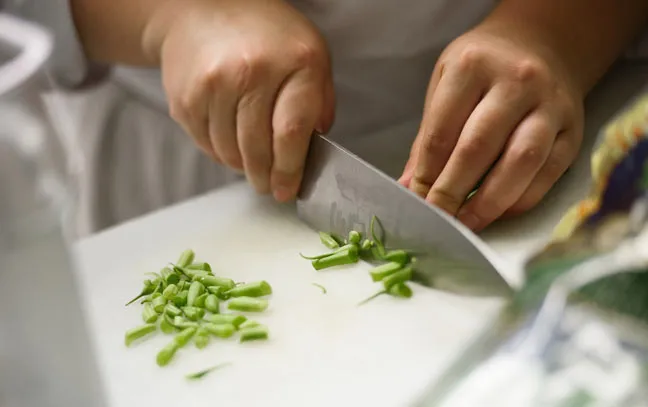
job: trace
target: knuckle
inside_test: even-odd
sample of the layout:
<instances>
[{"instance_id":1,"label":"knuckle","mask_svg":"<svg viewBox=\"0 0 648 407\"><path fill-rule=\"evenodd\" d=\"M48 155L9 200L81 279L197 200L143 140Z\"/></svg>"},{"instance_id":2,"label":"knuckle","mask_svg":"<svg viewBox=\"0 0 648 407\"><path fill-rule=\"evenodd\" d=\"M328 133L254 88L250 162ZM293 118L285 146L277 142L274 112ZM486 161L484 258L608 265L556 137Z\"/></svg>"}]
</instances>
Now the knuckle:
<instances>
[{"instance_id":1,"label":"knuckle","mask_svg":"<svg viewBox=\"0 0 648 407\"><path fill-rule=\"evenodd\" d=\"M528 83L536 81L545 78L545 73L546 69L542 63L534 59L526 59L518 62L514 65L513 70L513 76L516 82L523 83Z\"/></svg>"},{"instance_id":2,"label":"knuckle","mask_svg":"<svg viewBox=\"0 0 648 407\"><path fill-rule=\"evenodd\" d=\"M253 83L254 83L268 71L269 62L267 57L261 52L247 51L243 51L235 58L223 65L222 70L215 70L218 75L213 77L212 85L219 83L221 79L229 81L237 90L241 91L249 89ZM224 72L220 75L219 71Z\"/></svg>"},{"instance_id":3,"label":"knuckle","mask_svg":"<svg viewBox=\"0 0 648 407\"><path fill-rule=\"evenodd\" d=\"M476 44L470 44L465 46L463 50L458 54L457 68L462 71L472 71L482 62L483 58L483 51Z\"/></svg>"},{"instance_id":4,"label":"knuckle","mask_svg":"<svg viewBox=\"0 0 648 407\"><path fill-rule=\"evenodd\" d=\"M484 196L475 203L474 210L475 215L481 219L487 220L491 220L496 218L506 211L508 206L499 196Z\"/></svg>"},{"instance_id":5,"label":"knuckle","mask_svg":"<svg viewBox=\"0 0 648 407\"><path fill-rule=\"evenodd\" d=\"M296 65L300 67L313 67L321 65L321 64L324 59L324 54L323 47L316 42L311 43L307 42L298 42L293 51L293 58Z\"/></svg>"},{"instance_id":6,"label":"knuckle","mask_svg":"<svg viewBox=\"0 0 648 407\"><path fill-rule=\"evenodd\" d=\"M179 97L174 99L169 105L169 115L176 121L181 123L185 122L188 118L192 109L193 103L189 95L183 95Z\"/></svg>"},{"instance_id":7,"label":"knuckle","mask_svg":"<svg viewBox=\"0 0 648 407\"><path fill-rule=\"evenodd\" d=\"M445 154L449 154L454 147L453 143L451 142L450 138L444 136L437 132L430 132L425 134L420 144L420 148L422 153L426 155Z\"/></svg>"},{"instance_id":8,"label":"knuckle","mask_svg":"<svg viewBox=\"0 0 648 407\"><path fill-rule=\"evenodd\" d=\"M479 159L485 152L490 150L489 147L489 140L485 137L474 137L472 139L457 146L457 154L461 157L467 160L472 160Z\"/></svg>"},{"instance_id":9,"label":"knuckle","mask_svg":"<svg viewBox=\"0 0 648 407\"><path fill-rule=\"evenodd\" d=\"M543 151L545 150L540 146L528 144L511 150L511 155L513 160L517 167L529 168L539 168L543 162L544 156Z\"/></svg>"},{"instance_id":10,"label":"knuckle","mask_svg":"<svg viewBox=\"0 0 648 407\"><path fill-rule=\"evenodd\" d=\"M464 201L463 197L459 197L457 196L447 189L442 187L436 187L431 189L427 200L440 208L453 215L454 215Z\"/></svg>"},{"instance_id":11,"label":"knuckle","mask_svg":"<svg viewBox=\"0 0 648 407\"><path fill-rule=\"evenodd\" d=\"M313 130L309 124L305 117L295 117L288 120L286 120L278 125L277 137L281 138L285 142L297 141L309 136Z\"/></svg>"}]
</instances>

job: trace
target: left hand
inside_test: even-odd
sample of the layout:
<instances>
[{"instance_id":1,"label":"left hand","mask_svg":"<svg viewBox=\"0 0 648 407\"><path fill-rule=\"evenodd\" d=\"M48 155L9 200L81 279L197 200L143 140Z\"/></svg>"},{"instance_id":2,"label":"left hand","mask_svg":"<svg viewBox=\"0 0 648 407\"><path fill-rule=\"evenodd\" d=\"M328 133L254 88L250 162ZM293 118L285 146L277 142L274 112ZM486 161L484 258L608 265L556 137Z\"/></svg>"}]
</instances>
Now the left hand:
<instances>
[{"instance_id":1,"label":"left hand","mask_svg":"<svg viewBox=\"0 0 648 407\"><path fill-rule=\"evenodd\" d=\"M492 25L483 24L452 42L440 57L430 81L422 123L400 182L431 203L456 216L469 228L478 231L505 214L517 214L534 207L567 169L577 155L582 140L584 95L555 55L538 41ZM495 164L476 194L467 201L467 196L493 164Z\"/></svg>"}]
</instances>

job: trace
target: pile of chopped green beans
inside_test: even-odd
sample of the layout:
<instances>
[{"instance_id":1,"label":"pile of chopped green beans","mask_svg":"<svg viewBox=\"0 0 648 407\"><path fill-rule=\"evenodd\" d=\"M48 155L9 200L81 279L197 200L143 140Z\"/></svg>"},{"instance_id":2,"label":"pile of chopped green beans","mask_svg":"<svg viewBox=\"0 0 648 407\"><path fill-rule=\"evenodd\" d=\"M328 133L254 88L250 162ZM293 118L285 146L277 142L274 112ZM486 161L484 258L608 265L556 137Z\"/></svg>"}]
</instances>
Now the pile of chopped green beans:
<instances>
[{"instance_id":1,"label":"pile of chopped green beans","mask_svg":"<svg viewBox=\"0 0 648 407\"><path fill-rule=\"evenodd\" d=\"M269 333L267 327L238 313L221 313L221 309L225 308L231 311L251 313L259 313L268 309L269 301L264 298L272 293L272 287L265 281L246 283L236 283L230 278L215 276L210 265L205 262L194 262L195 254L189 249L183 252L177 262L165 267L158 273L149 273L153 277L144 281L144 286L140 294L128 302L127 306L139 300L142 307L142 317L144 324L127 331L125 335L125 345L130 346L135 342L158 331L168 335L174 335L173 339L157 353L156 361L159 366L167 366L179 350L185 347L192 341L196 348L203 349L210 344L212 337L224 339L233 337L238 332L239 342L243 342L268 339Z\"/></svg>"},{"instance_id":2,"label":"pile of chopped green beans","mask_svg":"<svg viewBox=\"0 0 648 407\"><path fill-rule=\"evenodd\" d=\"M324 232L319 232L320 242L332 251L314 256L300 255L305 259L310 260L314 269L319 270L350 264L363 260L379 264L369 272L372 281L381 283L383 287L380 291L363 301L359 305L367 302L372 299L384 294L402 298L411 298L413 294L411 289L406 283L412 279L413 267L416 260L408 251L400 249L394 250L386 250L384 243L384 238L377 235L376 224L383 230L377 217L373 215L370 227L370 236L364 239L359 231L351 230L346 239Z\"/></svg>"}]
</instances>

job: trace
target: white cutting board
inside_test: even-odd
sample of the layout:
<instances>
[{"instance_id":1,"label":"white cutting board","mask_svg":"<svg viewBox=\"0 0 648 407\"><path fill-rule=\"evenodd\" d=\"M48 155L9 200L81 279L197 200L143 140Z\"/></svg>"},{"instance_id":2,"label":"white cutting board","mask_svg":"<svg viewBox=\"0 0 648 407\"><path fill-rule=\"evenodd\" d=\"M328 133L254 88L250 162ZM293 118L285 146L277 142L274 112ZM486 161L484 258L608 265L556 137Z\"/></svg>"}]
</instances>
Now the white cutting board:
<instances>
[{"instance_id":1,"label":"white cutting board","mask_svg":"<svg viewBox=\"0 0 648 407\"><path fill-rule=\"evenodd\" d=\"M318 253L326 249L320 244L317 234L298 220L293 208L280 206L254 195L246 185L237 184L183 204L161 211L82 241L76 247L82 287L92 334L111 406L266 406L404 406L447 366L502 305L499 299L465 298L417 286L412 300L401 300L385 296L361 307L357 303L380 288L369 279L366 264L317 272L298 253ZM255 318L269 326L271 338L266 342L240 344L233 340L213 340L207 349L197 350L192 344L178 353L172 364L160 369L155 363L156 352L172 338L161 333L131 348L124 347L124 331L142 323L139 303L125 308L124 303L139 292L145 272L157 271L187 248L195 249L198 259L210 262L216 274L242 281L267 280L274 289L269 310ZM222 362L233 363L195 383L185 380L184 375ZM324 285L328 291L325 296L313 282Z\"/></svg>"}]
</instances>

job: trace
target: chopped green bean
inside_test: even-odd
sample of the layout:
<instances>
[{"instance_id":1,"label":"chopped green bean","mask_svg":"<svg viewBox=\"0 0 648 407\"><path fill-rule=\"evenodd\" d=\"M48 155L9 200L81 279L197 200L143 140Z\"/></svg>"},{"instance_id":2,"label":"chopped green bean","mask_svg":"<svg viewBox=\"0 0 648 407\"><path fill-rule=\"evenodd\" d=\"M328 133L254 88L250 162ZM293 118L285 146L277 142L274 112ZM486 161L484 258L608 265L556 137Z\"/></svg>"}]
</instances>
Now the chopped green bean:
<instances>
[{"instance_id":1,"label":"chopped green bean","mask_svg":"<svg viewBox=\"0 0 648 407\"><path fill-rule=\"evenodd\" d=\"M196 271L192 273L191 280L194 281L199 281L204 278L212 276L213 275L209 273L204 271Z\"/></svg>"},{"instance_id":2,"label":"chopped green bean","mask_svg":"<svg viewBox=\"0 0 648 407\"><path fill-rule=\"evenodd\" d=\"M183 268L187 266L193 262L195 255L195 253L190 249L186 249L181 255L176 263L176 266Z\"/></svg>"},{"instance_id":3,"label":"chopped green bean","mask_svg":"<svg viewBox=\"0 0 648 407\"><path fill-rule=\"evenodd\" d=\"M226 292L231 297L240 297L244 296L251 297L260 297L272 294L272 289L270 285L265 281L260 281L256 282L239 285Z\"/></svg>"},{"instance_id":4,"label":"chopped green bean","mask_svg":"<svg viewBox=\"0 0 648 407\"><path fill-rule=\"evenodd\" d=\"M151 333L156 331L157 327L153 322L148 324L144 325L128 330L125 334L125 346L129 346L135 341L146 336Z\"/></svg>"},{"instance_id":5,"label":"chopped green bean","mask_svg":"<svg viewBox=\"0 0 648 407\"><path fill-rule=\"evenodd\" d=\"M261 325L259 322L251 320L248 320L239 326L241 330L248 328L256 327Z\"/></svg>"},{"instance_id":6,"label":"chopped green bean","mask_svg":"<svg viewBox=\"0 0 648 407\"><path fill-rule=\"evenodd\" d=\"M181 291L174 297L172 301L176 306L181 307L187 305L188 293L188 291Z\"/></svg>"},{"instance_id":7,"label":"chopped green bean","mask_svg":"<svg viewBox=\"0 0 648 407\"><path fill-rule=\"evenodd\" d=\"M226 287L218 286L207 286L207 290L211 293L217 296L218 298L219 299L224 301L229 299L230 297L225 288Z\"/></svg>"},{"instance_id":8,"label":"chopped green bean","mask_svg":"<svg viewBox=\"0 0 648 407\"><path fill-rule=\"evenodd\" d=\"M228 309L237 311L248 312L261 312L265 311L268 307L268 301L264 299L260 298L246 297L239 297L231 299L228 303Z\"/></svg>"},{"instance_id":9,"label":"chopped green bean","mask_svg":"<svg viewBox=\"0 0 648 407\"><path fill-rule=\"evenodd\" d=\"M134 298L127 302L126 305L127 306L131 304L141 298L152 293L156 287L155 286L151 281L152 280L145 280L144 282L144 286L140 293Z\"/></svg>"},{"instance_id":10,"label":"chopped green bean","mask_svg":"<svg viewBox=\"0 0 648 407\"><path fill-rule=\"evenodd\" d=\"M369 250L373 247L373 243L371 240L367 239L365 239L361 244L361 249L365 251Z\"/></svg>"},{"instance_id":11,"label":"chopped green bean","mask_svg":"<svg viewBox=\"0 0 648 407\"><path fill-rule=\"evenodd\" d=\"M358 261L358 249L355 245L344 251L337 252L327 257L321 259L317 259L312 261L312 265L315 270L319 270L332 267L355 263Z\"/></svg>"},{"instance_id":12,"label":"chopped green bean","mask_svg":"<svg viewBox=\"0 0 648 407\"><path fill-rule=\"evenodd\" d=\"M174 340L177 345L181 347L185 346L194 335L196 333L197 329L196 327L189 327L184 329L178 334L174 337Z\"/></svg>"},{"instance_id":13,"label":"chopped green bean","mask_svg":"<svg viewBox=\"0 0 648 407\"><path fill-rule=\"evenodd\" d=\"M389 294L396 297L408 298L412 298L413 293L411 289L407 284L403 282L404 283L399 283L395 284L389 288Z\"/></svg>"},{"instance_id":14,"label":"chopped green bean","mask_svg":"<svg viewBox=\"0 0 648 407\"><path fill-rule=\"evenodd\" d=\"M172 270L168 267L166 267L161 270L160 275L161 273L161 278L169 284L176 284L180 281L180 277L176 272Z\"/></svg>"},{"instance_id":15,"label":"chopped green bean","mask_svg":"<svg viewBox=\"0 0 648 407\"><path fill-rule=\"evenodd\" d=\"M227 290L233 289L236 285L232 279L219 277L210 275L203 277L198 280L205 286L209 287L210 286L214 286L223 287Z\"/></svg>"},{"instance_id":16,"label":"chopped green bean","mask_svg":"<svg viewBox=\"0 0 648 407\"><path fill-rule=\"evenodd\" d=\"M230 365L232 363L226 362L228 363L223 363L209 368L204 370L187 375L186 378L189 380L196 380L200 379L204 377L208 374L214 371Z\"/></svg>"},{"instance_id":17,"label":"chopped green bean","mask_svg":"<svg viewBox=\"0 0 648 407\"><path fill-rule=\"evenodd\" d=\"M359 244L361 240L361 235L358 231L352 230L349 233L348 238L348 242L351 244Z\"/></svg>"},{"instance_id":18,"label":"chopped green bean","mask_svg":"<svg viewBox=\"0 0 648 407\"><path fill-rule=\"evenodd\" d=\"M214 314L207 317L207 320L215 324L232 324L236 328L240 327L247 319L247 317L243 315L231 314Z\"/></svg>"},{"instance_id":19,"label":"chopped green bean","mask_svg":"<svg viewBox=\"0 0 648 407\"><path fill-rule=\"evenodd\" d=\"M200 327L196 332L196 333L193 339L194 339L194 344L198 349L202 349L206 347L209 343L210 338L209 337L209 331L207 331L204 327Z\"/></svg>"},{"instance_id":20,"label":"chopped green bean","mask_svg":"<svg viewBox=\"0 0 648 407\"><path fill-rule=\"evenodd\" d=\"M174 317L182 315L182 310L173 304L171 303L167 303L164 309L165 314Z\"/></svg>"},{"instance_id":21,"label":"chopped green bean","mask_svg":"<svg viewBox=\"0 0 648 407\"><path fill-rule=\"evenodd\" d=\"M204 316L204 311L202 308L187 306L182 308L182 310L185 316L189 319L193 321L196 321Z\"/></svg>"},{"instance_id":22,"label":"chopped green bean","mask_svg":"<svg viewBox=\"0 0 648 407\"><path fill-rule=\"evenodd\" d=\"M236 327L232 324L216 324L209 322L202 324L202 327L212 334L218 337L223 338L228 338L232 336L236 330Z\"/></svg>"},{"instance_id":23,"label":"chopped green bean","mask_svg":"<svg viewBox=\"0 0 648 407\"><path fill-rule=\"evenodd\" d=\"M181 346L174 340L168 344L157 353L156 360L157 364L161 367L168 365L177 351Z\"/></svg>"},{"instance_id":24,"label":"chopped green bean","mask_svg":"<svg viewBox=\"0 0 648 407\"><path fill-rule=\"evenodd\" d=\"M410 260L410 256L408 252L404 250L395 250L385 253L384 258L385 261L401 263L399 264L403 265L408 264Z\"/></svg>"},{"instance_id":25,"label":"chopped green bean","mask_svg":"<svg viewBox=\"0 0 648 407\"><path fill-rule=\"evenodd\" d=\"M167 301L163 296L159 296L153 300L151 304L155 312L159 314L163 312L166 305Z\"/></svg>"},{"instance_id":26,"label":"chopped green bean","mask_svg":"<svg viewBox=\"0 0 648 407\"><path fill-rule=\"evenodd\" d=\"M157 321L158 315L154 308L150 303L146 303L143 307L142 312L142 318L145 323L149 324L154 323Z\"/></svg>"},{"instance_id":27,"label":"chopped green bean","mask_svg":"<svg viewBox=\"0 0 648 407\"><path fill-rule=\"evenodd\" d=\"M300 253L301 257L307 260L317 260L327 258L337 253L343 252L347 252L349 250L357 249L357 245L353 244L347 244L345 245L340 247L331 252L312 256L307 256Z\"/></svg>"},{"instance_id":28,"label":"chopped green bean","mask_svg":"<svg viewBox=\"0 0 648 407\"><path fill-rule=\"evenodd\" d=\"M160 324L160 328L163 333L168 334L175 332L175 327L166 319L169 318L169 315L165 315L164 318L161 319Z\"/></svg>"},{"instance_id":29,"label":"chopped green bean","mask_svg":"<svg viewBox=\"0 0 648 407\"><path fill-rule=\"evenodd\" d=\"M382 280L385 290L389 290L393 286L397 284L405 282L411 280L412 276L412 271L411 267L406 267L399 271L386 277Z\"/></svg>"},{"instance_id":30,"label":"chopped green bean","mask_svg":"<svg viewBox=\"0 0 648 407\"><path fill-rule=\"evenodd\" d=\"M209 263L203 262L195 262L185 267L188 269L196 270L200 270L208 272L209 272L213 271Z\"/></svg>"},{"instance_id":31,"label":"chopped green bean","mask_svg":"<svg viewBox=\"0 0 648 407\"><path fill-rule=\"evenodd\" d=\"M268 328L262 325L258 326L252 327L244 329L241 329L240 333L240 337L239 341L242 342L252 341L259 340L264 340L268 339Z\"/></svg>"},{"instance_id":32,"label":"chopped green bean","mask_svg":"<svg viewBox=\"0 0 648 407\"><path fill-rule=\"evenodd\" d=\"M202 294L195 299L194 305L195 307L204 308L206 299L209 294L210 293L204 293Z\"/></svg>"},{"instance_id":33,"label":"chopped green bean","mask_svg":"<svg viewBox=\"0 0 648 407\"><path fill-rule=\"evenodd\" d=\"M381 265L374 268L369 272L372 279L372 281L376 282L381 281L388 276L393 274L397 272L403 268L401 264L397 262L390 262Z\"/></svg>"},{"instance_id":34,"label":"chopped green bean","mask_svg":"<svg viewBox=\"0 0 648 407\"><path fill-rule=\"evenodd\" d=\"M183 279L179 281L178 285L177 283L178 291L178 292L182 292L183 291L188 290L189 286L190 286L190 282L186 280Z\"/></svg>"},{"instance_id":35,"label":"chopped green bean","mask_svg":"<svg viewBox=\"0 0 648 407\"><path fill-rule=\"evenodd\" d=\"M193 322L188 320L181 316L178 316L173 319L173 325L178 328L183 329L189 328L192 327L196 327L196 328L200 325L196 322Z\"/></svg>"},{"instance_id":36,"label":"chopped green bean","mask_svg":"<svg viewBox=\"0 0 648 407\"><path fill-rule=\"evenodd\" d=\"M320 288L323 294L327 294L327 289L323 286L317 283L313 283L311 284L319 288Z\"/></svg>"},{"instance_id":37,"label":"chopped green bean","mask_svg":"<svg viewBox=\"0 0 648 407\"><path fill-rule=\"evenodd\" d=\"M173 284L169 284L164 290L162 294L162 297L167 300L172 300L178 292L179 291L177 285Z\"/></svg>"},{"instance_id":38,"label":"chopped green bean","mask_svg":"<svg viewBox=\"0 0 648 407\"><path fill-rule=\"evenodd\" d=\"M339 247L339 243L329 234L324 232L319 232L319 235L321 243L325 246L330 249L335 249Z\"/></svg>"},{"instance_id":39,"label":"chopped green bean","mask_svg":"<svg viewBox=\"0 0 648 407\"><path fill-rule=\"evenodd\" d=\"M187 302L187 306L193 306L195 302L196 299L203 293L205 289L204 285L200 282L199 281L195 281L191 283L188 293Z\"/></svg>"},{"instance_id":40,"label":"chopped green bean","mask_svg":"<svg viewBox=\"0 0 648 407\"><path fill-rule=\"evenodd\" d=\"M376 248L377 254L380 258L384 257L385 251L384 244L383 240L384 236L378 237L376 231L376 224L380 227L382 235L383 230L382 225L378 218L374 215L371 220L370 227L370 234L374 242Z\"/></svg>"},{"instance_id":41,"label":"chopped green bean","mask_svg":"<svg viewBox=\"0 0 648 407\"><path fill-rule=\"evenodd\" d=\"M205 302L205 309L208 309L206 310L215 314L219 313L220 309L220 302L217 296L213 294L210 294L206 297Z\"/></svg>"}]
</instances>

